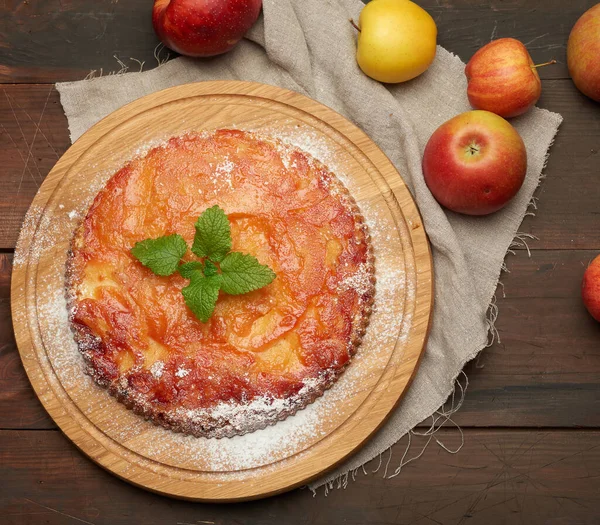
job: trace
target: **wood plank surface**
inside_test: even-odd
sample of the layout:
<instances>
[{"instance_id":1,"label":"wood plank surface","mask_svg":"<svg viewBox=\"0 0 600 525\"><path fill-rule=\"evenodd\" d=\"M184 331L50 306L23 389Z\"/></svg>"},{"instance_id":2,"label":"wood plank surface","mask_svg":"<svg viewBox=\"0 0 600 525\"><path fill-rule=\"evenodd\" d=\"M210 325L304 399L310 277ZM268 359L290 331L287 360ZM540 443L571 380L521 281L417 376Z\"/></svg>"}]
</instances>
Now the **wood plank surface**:
<instances>
[{"instance_id":1,"label":"wood plank surface","mask_svg":"<svg viewBox=\"0 0 600 525\"><path fill-rule=\"evenodd\" d=\"M449 455L433 442L420 459L406 466L396 479L360 476L346 488L315 499L304 489L260 502L229 506L208 506L175 501L145 493L116 479L82 456L56 429L32 391L16 350L10 319L9 295L11 255L22 219L41 181L69 145L67 124L52 82L83 79L90 71L115 72L125 66L138 71L140 60L148 70L157 64L154 54L157 41L150 24L152 0L5 0L0 3L0 207L0 523L174 524L370 524L595 525L600 520L600 430L599 390L600 376L600 327L584 311L579 298L580 279L587 263L600 251L599 198L600 107L577 92L568 78L565 43L574 21L598 0L416 0L433 15L439 29L439 43L465 60L492 38L511 36L525 42L536 63L556 58L559 64L539 70L544 82L539 105L565 116L539 190L536 217L527 217L520 230L540 237L530 242L531 259L523 249L506 259L511 273L502 275L503 288L498 289L500 340L465 368L470 382L463 407L452 419L465 430L465 446L458 455ZM450 448L459 445L459 432L450 428L441 432L441 441ZM398 465L406 443L396 444L390 469Z\"/></svg>"},{"instance_id":2,"label":"wood plank surface","mask_svg":"<svg viewBox=\"0 0 600 525\"><path fill-rule=\"evenodd\" d=\"M153 68L157 63L153 50L159 42L154 33L150 22L153 1L145 0L94 0L37 0L33 1L5 0L0 9L0 45L5 51L0 68L0 82L43 83L82 79L92 70L105 73L117 71L124 65L138 71L143 61L146 68ZM539 63L555 58L559 62L555 67L540 69L541 78L567 78L566 57L566 43L571 27L582 13L594 4L594 0L495 0L488 2L477 0L420 0L419 4L430 12L438 26L438 42L460 56L465 62L480 47L492 39L509 36L521 39L528 47L534 59ZM167 57L167 51L162 51L162 58Z\"/></svg>"},{"instance_id":3,"label":"wood plank surface","mask_svg":"<svg viewBox=\"0 0 600 525\"><path fill-rule=\"evenodd\" d=\"M122 67L117 60L122 60L138 71L140 65L129 57L136 58L151 67L157 63L152 53L159 42L153 31L151 21L152 1L144 0L53 0L5 0L0 8L0 43L3 53L0 69L0 82L51 83L61 81L83 79L92 69L107 73L118 70Z\"/></svg>"},{"instance_id":4,"label":"wood plank surface","mask_svg":"<svg viewBox=\"0 0 600 525\"><path fill-rule=\"evenodd\" d=\"M0 165L2 169L0 183L0 249L14 248L23 218L41 184L58 159L70 145L66 118L59 101L58 92L51 85L8 85L1 88L0 99Z\"/></svg>"},{"instance_id":5,"label":"wood plank surface","mask_svg":"<svg viewBox=\"0 0 600 525\"><path fill-rule=\"evenodd\" d=\"M535 218L527 217L520 230L537 236L539 240L530 243L531 249L600 249L600 237L598 201L598 177L600 173L600 113L598 105L577 92L569 79L545 81L540 106L561 113L565 118L552 148L544 179L538 191L539 203ZM49 85L3 85L0 94L0 164L3 168L0 185L0 249L14 248L22 220L39 186L56 161L70 145L66 120L56 91Z\"/></svg>"},{"instance_id":6,"label":"wood plank surface","mask_svg":"<svg viewBox=\"0 0 600 525\"><path fill-rule=\"evenodd\" d=\"M583 272L595 251L534 251L530 259L523 250L508 259L509 272L502 275L504 290L500 286L497 296L500 315L497 324L501 339L465 368L470 383L463 407L453 418L462 427L518 426L539 427L600 427L600 353L598 349L600 326L585 311L580 298L579 289ZM11 256L0 253L0 429L41 429L56 428L33 393L22 366L14 341L8 305L8 280Z\"/></svg>"},{"instance_id":7,"label":"wood plank surface","mask_svg":"<svg viewBox=\"0 0 600 525\"><path fill-rule=\"evenodd\" d=\"M326 498L321 493L314 499L309 489L298 490L267 500L234 505L208 505L172 500L147 493L126 484L97 467L80 453L59 432L0 431L0 478L5 488L0 493L3 525L83 523L97 525L116 525L132 523L148 525L205 525L244 524L327 525L340 522L349 525L430 525L434 524L453 525L476 524L495 525L591 525L595 523L600 499L597 483L600 476L600 431L572 431L470 430L465 432L465 445L457 455L448 454L432 441L422 457L404 467L400 476L384 480L381 472L365 476L361 473L343 489L332 490ZM438 434L439 440L450 449L460 446L460 434L450 430ZM406 445L402 441L394 446L388 475L398 467ZM407 459L421 452L425 440L415 438ZM367 468L374 470L379 462L373 461Z\"/></svg>"}]
</instances>

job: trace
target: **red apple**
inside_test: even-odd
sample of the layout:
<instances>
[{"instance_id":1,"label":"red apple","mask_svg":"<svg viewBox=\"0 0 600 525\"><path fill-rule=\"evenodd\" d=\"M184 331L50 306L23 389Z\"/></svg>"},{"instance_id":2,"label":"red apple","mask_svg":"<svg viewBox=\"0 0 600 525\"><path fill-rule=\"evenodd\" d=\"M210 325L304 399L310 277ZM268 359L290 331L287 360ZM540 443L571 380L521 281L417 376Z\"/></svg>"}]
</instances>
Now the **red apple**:
<instances>
[{"instance_id":1,"label":"red apple","mask_svg":"<svg viewBox=\"0 0 600 525\"><path fill-rule=\"evenodd\" d=\"M595 320L600 321L600 255L594 259L586 270L583 277L582 284L582 296L584 304L589 312Z\"/></svg>"},{"instance_id":2,"label":"red apple","mask_svg":"<svg viewBox=\"0 0 600 525\"><path fill-rule=\"evenodd\" d=\"M524 180L527 167L527 156L524 144L519 134L506 120L491 112L478 110L463 113L453 118L442 125L433 133L426 146L423 159L423 171L426 182L430 190L439 203L451 210L470 215L484 215L492 213L502 208L517 194Z\"/></svg>"},{"instance_id":3,"label":"red apple","mask_svg":"<svg viewBox=\"0 0 600 525\"><path fill-rule=\"evenodd\" d=\"M577 88L583 93L594 100L600 102L600 2L584 13L574 26L570 34L567 47L567 61L570 74Z\"/></svg>"},{"instance_id":4,"label":"red apple","mask_svg":"<svg viewBox=\"0 0 600 525\"><path fill-rule=\"evenodd\" d=\"M155 31L162 42L171 49L183 55L199 57L205 57L217 55L227 52L239 41L255 22L258 17L262 4L262 0L155 0L153 11L153 24Z\"/></svg>"},{"instance_id":5,"label":"red apple","mask_svg":"<svg viewBox=\"0 0 600 525\"><path fill-rule=\"evenodd\" d=\"M470 60L465 69L468 82L468 88L467 92L470 104L473 108L487 110L506 118L514 117L522 114L529 110L538 100L541 94L541 82L536 68L545 65L556 62L552 61L545 64L535 65L524 45L518 40L511 38L502 38L491 42L477 51Z\"/></svg>"}]
</instances>

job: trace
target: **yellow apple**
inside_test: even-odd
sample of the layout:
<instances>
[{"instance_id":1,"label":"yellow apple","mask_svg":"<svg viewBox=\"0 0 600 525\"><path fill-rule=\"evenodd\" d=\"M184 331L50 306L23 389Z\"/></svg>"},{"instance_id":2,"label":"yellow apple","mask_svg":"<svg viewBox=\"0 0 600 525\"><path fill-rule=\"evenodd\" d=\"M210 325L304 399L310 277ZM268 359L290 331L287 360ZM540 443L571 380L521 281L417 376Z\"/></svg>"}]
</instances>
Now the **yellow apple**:
<instances>
[{"instance_id":1,"label":"yellow apple","mask_svg":"<svg viewBox=\"0 0 600 525\"><path fill-rule=\"evenodd\" d=\"M364 73L376 80L387 83L396 83L408 81L423 73L430 65L435 57L436 47L437 27L431 16L423 9L409 0L371 0L362 10L359 20L359 31L357 49L357 62Z\"/></svg>"}]
</instances>

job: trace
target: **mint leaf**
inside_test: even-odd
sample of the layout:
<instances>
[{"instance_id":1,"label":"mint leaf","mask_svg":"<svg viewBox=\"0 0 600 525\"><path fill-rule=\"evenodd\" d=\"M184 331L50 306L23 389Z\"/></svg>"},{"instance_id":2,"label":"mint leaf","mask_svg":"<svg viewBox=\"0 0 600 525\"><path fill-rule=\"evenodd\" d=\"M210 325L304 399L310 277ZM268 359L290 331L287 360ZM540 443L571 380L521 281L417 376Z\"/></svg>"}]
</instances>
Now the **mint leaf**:
<instances>
[{"instance_id":1,"label":"mint leaf","mask_svg":"<svg viewBox=\"0 0 600 525\"><path fill-rule=\"evenodd\" d=\"M201 276L203 274L202 272L203 266L202 262L198 261L193 261L181 264L177 269L181 276L187 279L191 279L193 275L199 271Z\"/></svg>"},{"instance_id":2,"label":"mint leaf","mask_svg":"<svg viewBox=\"0 0 600 525\"><path fill-rule=\"evenodd\" d=\"M183 237L177 234L165 236L154 239L149 239L136 243L131 250L132 255L153 272L160 276L169 276L175 272L180 260L187 251L187 245Z\"/></svg>"},{"instance_id":3,"label":"mint leaf","mask_svg":"<svg viewBox=\"0 0 600 525\"><path fill-rule=\"evenodd\" d=\"M275 273L266 265L261 265L254 256L237 252L230 252L222 261L220 265L221 269L221 289L225 292L231 295L238 295L259 289L271 283L276 277Z\"/></svg>"},{"instance_id":4,"label":"mint leaf","mask_svg":"<svg viewBox=\"0 0 600 525\"><path fill-rule=\"evenodd\" d=\"M213 276L218 274L218 269L216 265L214 263L207 259L204 264L204 275L208 277Z\"/></svg>"},{"instance_id":5,"label":"mint leaf","mask_svg":"<svg viewBox=\"0 0 600 525\"><path fill-rule=\"evenodd\" d=\"M181 290L187 305L197 318L205 324L212 315L218 298L221 281L219 276L204 277L197 272L191 275L191 281L189 285Z\"/></svg>"},{"instance_id":6,"label":"mint leaf","mask_svg":"<svg viewBox=\"0 0 600 525\"><path fill-rule=\"evenodd\" d=\"M228 217L219 206L213 206L202 213L195 225L196 233L191 251L202 260L179 263L187 251L186 241L180 235L175 234L139 242L130 250L133 256L157 275L168 276L178 271L183 278L191 280L189 285L182 289L185 303L200 321L206 322L213 314L220 290L232 295L239 295L259 289L269 284L275 279L276 275L268 266L260 264L254 256L237 252L230 252L232 245L231 231Z\"/></svg>"},{"instance_id":7,"label":"mint leaf","mask_svg":"<svg viewBox=\"0 0 600 525\"><path fill-rule=\"evenodd\" d=\"M196 232L192 248L192 252L199 257L207 257L215 262L220 262L231 249L232 245L230 226L229 221L226 214L219 206L215 205L202 213L195 224Z\"/></svg>"}]
</instances>

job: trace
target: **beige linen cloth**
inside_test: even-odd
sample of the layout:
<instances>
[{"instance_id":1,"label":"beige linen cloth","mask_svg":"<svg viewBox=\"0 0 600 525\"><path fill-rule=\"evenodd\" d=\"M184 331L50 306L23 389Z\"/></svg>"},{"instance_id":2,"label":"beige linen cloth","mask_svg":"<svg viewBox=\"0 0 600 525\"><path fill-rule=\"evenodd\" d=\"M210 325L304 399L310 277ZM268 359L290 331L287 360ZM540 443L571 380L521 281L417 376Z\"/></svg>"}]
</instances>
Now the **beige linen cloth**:
<instances>
[{"instance_id":1,"label":"beige linen cloth","mask_svg":"<svg viewBox=\"0 0 600 525\"><path fill-rule=\"evenodd\" d=\"M429 342L415 380L400 405L383 428L361 450L324 478L310 484L314 488L336 479L348 480L348 474L386 450L419 423L434 414L453 391L455 380L465 364L487 345L490 327L486 314L494 296L505 255L513 241L540 179L547 153L562 119L560 115L537 108L512 122L523 138L528 152L528 170L525 182L517 197L502 211L484 218L461 216L442 209L430 194L422 176L421 159L424 147L431 133L446 120L469 109L463 63L458 57L438 46L436 59L429 70L414 81L396 86L383 85L368 78L359 69L355 60L356 32L348 21L352 16L356 21L363 5L360 0L264 0L263 15L247 36L232 52L210 60L178 58L150 71L57 84L73 141L104 116L135 99L165 88L185 83L218 79L237 79L267 83L303 93L340 112L364 130L391 159L411 190L423 217L433 251L435 274L435 305Z\"/></svg>"}]
</instances>

